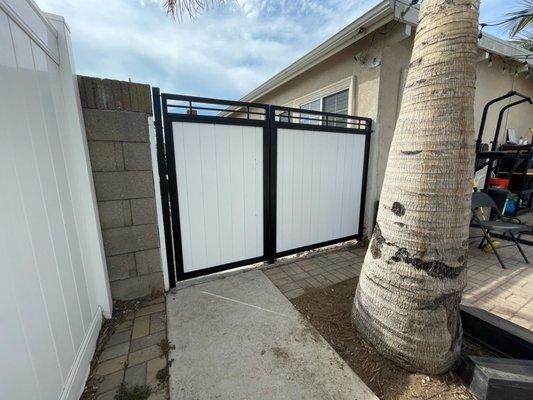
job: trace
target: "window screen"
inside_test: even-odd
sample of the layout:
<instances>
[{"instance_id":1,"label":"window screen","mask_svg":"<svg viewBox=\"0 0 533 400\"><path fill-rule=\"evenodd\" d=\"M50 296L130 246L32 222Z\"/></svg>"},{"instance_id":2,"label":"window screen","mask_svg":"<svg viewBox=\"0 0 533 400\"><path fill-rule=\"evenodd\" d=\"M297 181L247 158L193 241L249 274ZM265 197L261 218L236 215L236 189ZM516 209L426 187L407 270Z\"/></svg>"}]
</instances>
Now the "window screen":
<instances>
[{"instance_id":1,"label":"window screen","mask_svg":"<svg viewBox=\"0 0 533 400\"><path fill-rule=\"evenodd\" d=\"M320 123L320 116L315 114L300 113L300 117L301 115L301 121L299 122L303 123L315 125L319 125ZM299 109L307 110L320 111L320 99L318 99L301 105Z\"/></svg>"},{"instance_id":2,"label":"window screen","mask_svg":"<svg viewBox=\"0 0 533 400\"><path fill-rule=\"evenodd\" d=\"M345 90L329 96L323 98L323 111L333 113L348 115L348 90ZM342 119L334 119L329 119L329 125L345 127L347 123Z\"/></svg>"}]
</instances>

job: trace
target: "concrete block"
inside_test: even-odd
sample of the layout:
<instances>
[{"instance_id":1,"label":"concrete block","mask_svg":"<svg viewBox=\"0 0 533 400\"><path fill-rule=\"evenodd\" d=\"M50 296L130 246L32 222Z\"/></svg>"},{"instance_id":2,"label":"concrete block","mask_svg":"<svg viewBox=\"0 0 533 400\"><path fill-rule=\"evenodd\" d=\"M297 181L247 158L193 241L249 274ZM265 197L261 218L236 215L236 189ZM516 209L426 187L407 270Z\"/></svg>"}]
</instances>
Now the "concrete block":
<instances>
[{"instance_id":1,"label":"concrete block","mask_svg":"<svg viewBox=\"0 0 533 400\"><path fill-rule=\"evenodd\" d=\"M160 248L156 249L153 249L141 251L135 253L135 259L138 275L144 275L149 274L155 272L161 272L161 259Z\"/></svg>"},{"instance_id":2,"label":"concrete block","mask_svg":"<svg viewBox=\"0 0 533 400\"><path fill-rule=\"evenodd\" d=\"M123 143L125 166L126 170L152 170L152 166L150 148L150 143Z\"/></svg>"},{"instance_id":3,"label":"concrete block","mask_svg":"<svg viewBox=\"0 0 533 400\"><path fill-rule=\"evenodd\" d=\"M141 224L153 223L157 223L157 213L156 209L155 198L151 198L135 199L131 200L131 204L132 220L134 225Z\"/></svg>"},{"instance_id":4,"label":"concrete block","mask_svg":"<svg viewBox=\"0 0 533 400\"><path fill-rule=\"evenodd\" d=\"M78 76L78 84L82 108L87 108L103 110L125 110L138 112L148 114L152 114L150 85L107 79L103 79L84 76Z\"/></svg>"},{"instance_id":5,"label":"concrete block","mask_svg":"<svg viewBox=\"0 0 533 400\"><path fill-rule=\"evenodd\" d=\"M126 300L142 297L153 294L155 292L159 292L163 291L163 280L162 273L157 272L152 274L111 282L111 290L113 299Z\"/></svg>"},{"instance_id":6,"label":"concrete block","mask_svg":"<svg viewBox=\"0 0 533 400\"><path fill-rule=\"evenodd\" d=\"M154 197L154 189L152 171L125 171L123 172L94 172L93 177L97 199L99 201L141 198Z\"/></svg>"},{"instance_id":7,"label":"concrete block","mask_svg":"<svg viewBox=\"0 0 533 400\"><path fill-rule=\"evenodd\" d=\"M145 84L130 83L130 89L131 107L132 111L141 112L141 113L152 114L151 99L150 86Z\"/></svg>"},{"instance_id":8,"label":"concrete block","mask_svg":"<svg viewBox=\"0 0 533 400\"><path fill-rule=\"evenodd\" d=\"M84 120L88 140L124 141L127 142L149 142L148 131L148 123L146 114L127 111L116 111L89 109L83 109Z\"/></svg>"},{"instance_id":9,"label":"concrete block","mask_svg":"<svg viewBox=\"0 0 533 400\"><path fill-rule=\"evenodd\" d=\"M135 252L136 251L158 248L159 244L159 241L157 225L153 224L148 224L119 228L115 228L102 231L105 252L107 257L115 255Z\"/></svg>"},{"instance_id":10,"label":"concrete block","mask_svg":"<svg viewBox=\"0 0 533 400\"><path fill-rule=\"evenodd\" d=\"M132 225L131 206L129 200L115 200L111 201L102 201L98 202L98 206L101 228L105 229L128 226Z\"/></svg>"},{"instance_id":11,"label":"concrete block","mask_svg":"<svg viewBox=\"0 0 533 400\"><path fill-rule=\"evenodd\" d=\"M129 82L122 81L118 81L119 88L116 90L120 90L120 98L119 96L120 102L116 104L118 105L117 106L124 110L132 110L129 86Z\"/></svg>"},{"instance_id":12,"label":"concrete block","mask_svg":"<svg viewBox=\"0 0 533 400\"><path fill-rule=\"evenodd\" d=\"M122 144L118 142L104 141L89 141L88 144L89 152L91 163L92 171L119 171L124 170L124 158L122 148Z\"/></svg>"},{"instance_id":13,"label":"concrete block","mask_svg":"<svg viewBox=\"0 0 533 400\"><path fill-rule=\"evenodd\" d=\"M126 279L137 275L137 271L136 267L135 258L133 253L128 253L114 256L106 257L107 265L108 272L110 281L114 281L122 279Z\"/></svg>"},{"instance_id":14,"label":"concrete block","mask_svg":"<svg viewBox=\"0 0 533 400\"><path fill-rule=\"evenodd\" d=\"M96 78L82 76L78 76L78 84L80 96L80 102L82 108L97 108L96 99L96 93L97 83L98 79Z\"/></svg>"}]
</instances>

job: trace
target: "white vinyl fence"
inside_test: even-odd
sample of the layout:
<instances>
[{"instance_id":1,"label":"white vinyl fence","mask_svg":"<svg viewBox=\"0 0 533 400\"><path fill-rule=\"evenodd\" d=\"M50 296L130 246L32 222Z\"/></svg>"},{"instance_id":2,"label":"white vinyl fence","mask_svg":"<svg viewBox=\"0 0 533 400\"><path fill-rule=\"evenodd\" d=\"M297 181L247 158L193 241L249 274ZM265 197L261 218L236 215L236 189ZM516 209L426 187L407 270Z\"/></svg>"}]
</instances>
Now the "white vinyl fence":
<instances>
[{"instance_id":1,"label":"white vinyl fence","mask_svg":"<svg viewBox=\"0 0 533 400\"><path fill-rule=\"evenodd\" d=\"M183 253L183 261L184 273L263 255L263 168L262 151L263 131L262 127L223 125L182 122L173 122L174 141L177 179L181 184L178 191Z\"/></svg>"},{"instance_id":2,"label":"white vinyl fence","mask_svg":"<svg viewBox=\"0 0 533 400\"><path fill-rule=\"evenodd\" d=\"M93 187L88 162L85 137L72 59L68 29L61 17L43 14L31 0L0 0L0 307L0 399L19 400L49 400L62 399L77 400L83 388L101 323L102 313L109 316L111 308Z\"/></svg>"},{"instance_id":3,"label":"white vinyl fence","mask_svg":"<svg viewBox=\"0 0 533 400\"><path fill-rule=\"evenodd\" d=\"M345 133L291 129L278 129L277 184L277 232L276 251L280 252L359 234L359 220L361 211L361 193L363 184L364 168L365 136Z\"/></svg>"}]
</instances>

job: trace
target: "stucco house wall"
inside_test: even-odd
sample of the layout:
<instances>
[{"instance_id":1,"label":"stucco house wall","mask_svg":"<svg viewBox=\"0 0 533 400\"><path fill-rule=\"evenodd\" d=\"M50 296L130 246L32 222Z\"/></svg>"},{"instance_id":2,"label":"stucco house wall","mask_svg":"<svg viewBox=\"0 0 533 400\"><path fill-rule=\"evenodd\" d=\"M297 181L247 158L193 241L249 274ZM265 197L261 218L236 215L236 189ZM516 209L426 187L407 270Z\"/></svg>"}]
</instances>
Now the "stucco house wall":
<instances>
[{"instance_id":1,"label":"stucco house wall","mask_svg":"<svg viewBox=\"0 0 533 400\"><path fill-rule=\"evenodd\" d=\"M365 208L365 227L372 227L375 214L375 206L380 194L387 162L389 150L393 135L414 40L414 27L410 32L405 24L398 24L392 21L371 35L367 36L271 91L257 98L258 102L299 108L302 103L349 88L350 105L349 113L372 118L374 122L369 163L366 210ZM491 67L484 56L485 52L480 50L480 60L477 65L477 77L475 101L475 125L477 134L484 105L493 98L514 90L533 97L533 81L525 77L525 71L515 77L514 71L523 67L521 63L506 59L506 72L502 73L503 63L500 57L494 55ZM504 142L507 128L514 128L520 136L527 136L529 127L533 127L533 105L523 104L512 109L506 114L500 135L500 142ZM513 101L511 98L494 107L488 117L483 141L488 144L493 138L499 107ZM364 66L353 58L365 53L367 62ZM367 64L375 58L382 62L379 66L371 67Z\"/></svg>"}]
</instances>

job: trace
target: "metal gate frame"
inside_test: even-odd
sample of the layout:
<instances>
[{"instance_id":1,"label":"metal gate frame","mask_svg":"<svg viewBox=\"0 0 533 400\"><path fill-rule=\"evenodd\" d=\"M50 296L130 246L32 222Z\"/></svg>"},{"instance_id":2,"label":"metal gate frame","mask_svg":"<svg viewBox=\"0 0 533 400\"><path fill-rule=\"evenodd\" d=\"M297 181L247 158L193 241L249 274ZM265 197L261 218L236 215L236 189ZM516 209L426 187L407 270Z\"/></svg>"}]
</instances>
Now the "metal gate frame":
<instances>
[{"instance_id":1,"label":"metal gate frame","mask_svg":"<svg viewBox=\"0 0 533 400\"><path fill-rule=\"evenodd\" d=\"M344 242L355 239L362 239L366 190L371 128L372 121L370 118L353 116L317 111L278 106L271 105L270 109L271 145L270 159L271 171L270 197L271 207L270 219L271 231L270 246L272 250L272 256L268 261L272 263L278 258L301 252ZM276 241L277 213L277 145L278 129L291 129L365 135L365 145L363 167L363 175L361 195L358 234L348 236L300 247L280 252L277 252ZM311 124L312 121L325 122L324 125ZM333 124L340 124L346 126L338 126Z\"/></svg>"},{"instance_id":2,"label":"metal gate frame","mask_svg":"<svg viewBox=\"0 0 533 400\"><path fill-rule=\"evenodd\" d=\"M152 91L159 177L159 187L161 194L168 272L170 287L175 287L177 281L264 261L274 262L277 258L354 239L362 239L364 212L371 128L371 119L361 117L307 110L256 103L223 100L210 98L161 93L155 86ZM172 124L174 121L217 124L255 126L263 128L263 256L241 260L190 272L184 272L179 208L178 188L175 164L174 143ZM276 252L277 158L277 129L294 129L365 135L365 145L358 234L280 252ZM215 115L196 115L196 110L218 113ZM238 118L226 115L230 113L244 114L245 118ZM321 120L321 125L310 124L310 120ZM173 112L174 109L180 109L185 112ZM183 104L172 104L173 100Z\"/></svg>"}]
</instances>

